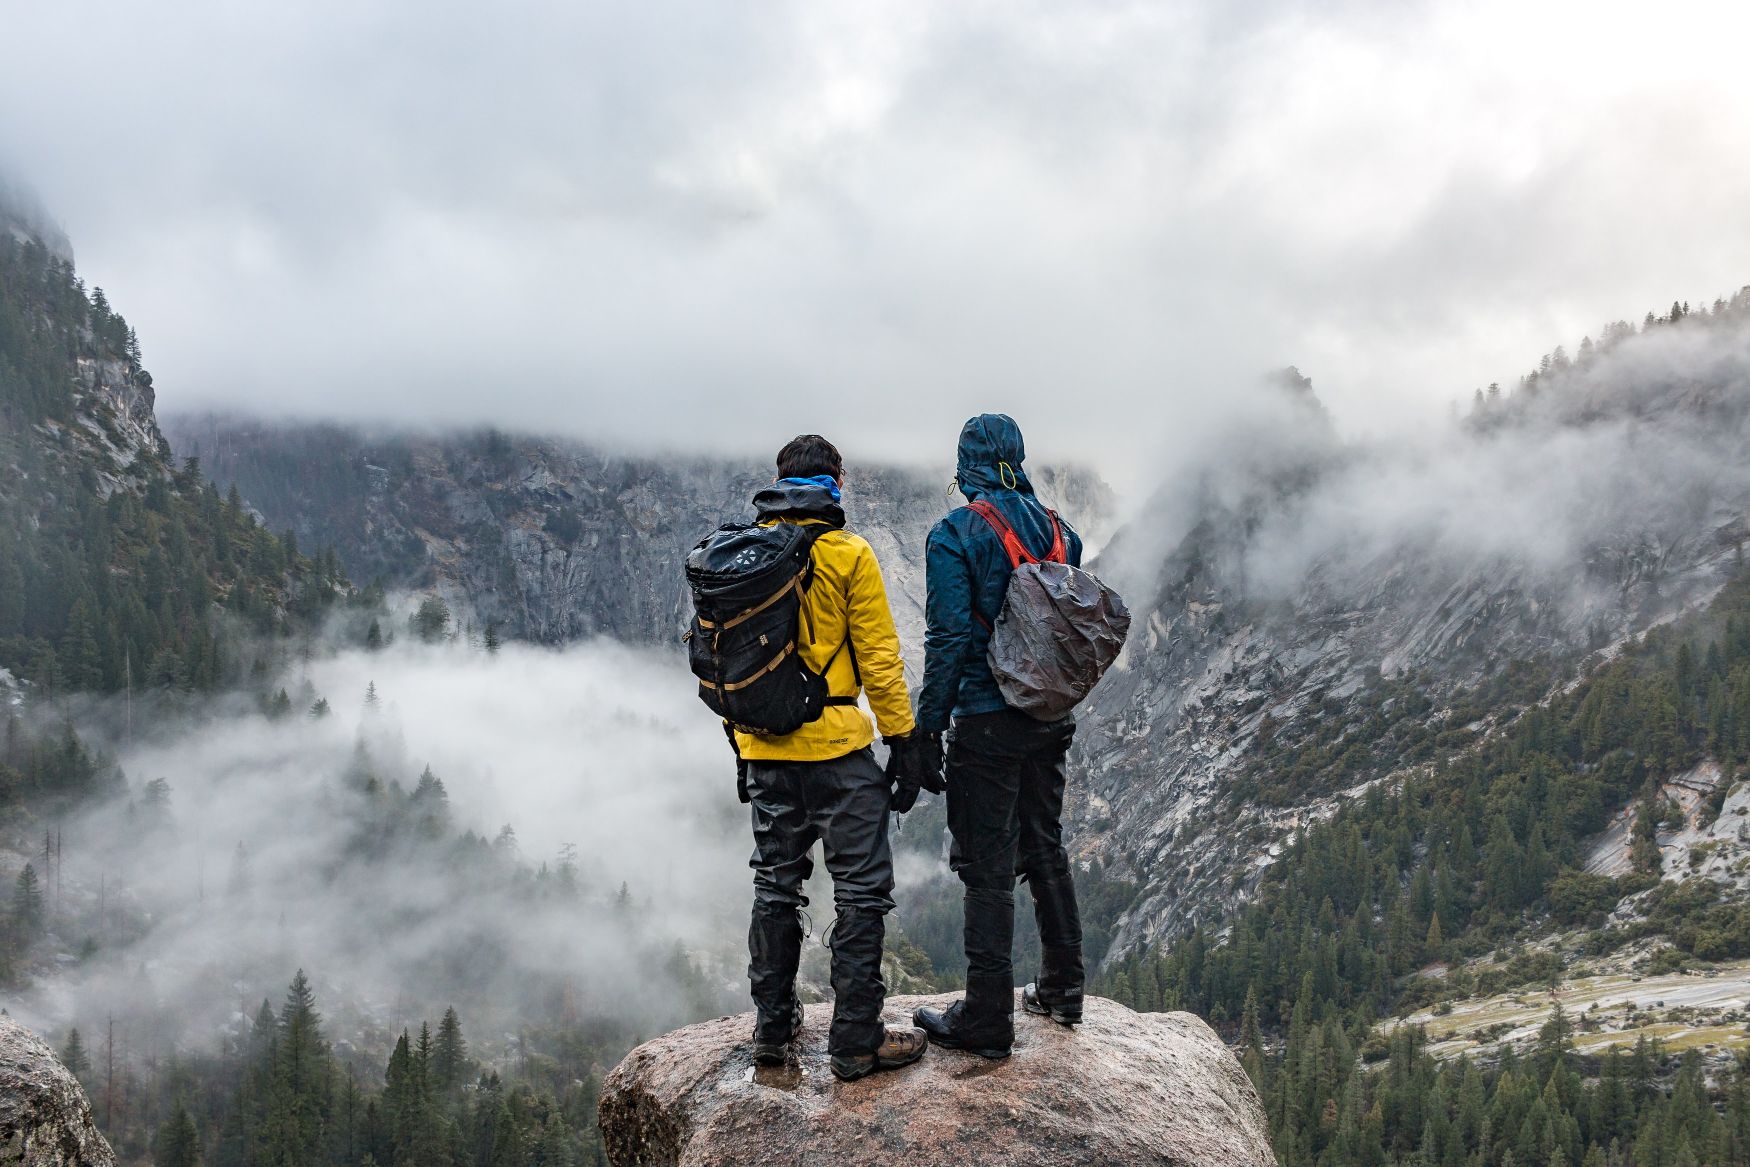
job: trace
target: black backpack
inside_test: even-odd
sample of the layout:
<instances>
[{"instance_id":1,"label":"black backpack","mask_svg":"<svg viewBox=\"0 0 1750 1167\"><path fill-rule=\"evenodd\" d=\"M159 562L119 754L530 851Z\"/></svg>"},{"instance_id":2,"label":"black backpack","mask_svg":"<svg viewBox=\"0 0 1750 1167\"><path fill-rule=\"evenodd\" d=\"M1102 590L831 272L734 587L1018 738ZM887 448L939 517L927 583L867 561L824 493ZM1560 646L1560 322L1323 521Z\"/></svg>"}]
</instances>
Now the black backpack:
<instances>
[{"instance_id":1,"label":"black backpack","mask_svg":"<svg viewBox=\"0 0 1750 1167\"><path fill-rule=\"evenodd\" d=\"M813 639L813 629L806 626L804 596L813 579L812 548L817 538L836 528L822 523L799 524L781 521L768 525L728 523L698 543L686 559L686 573L696 613L685 636L691 670L698 679L700 700L737 729L758 735L785 735L819 718L828 705L855 705L857 697L831 697L825 676L806 667L799 650Z\"/></svg>"}]
</instances>

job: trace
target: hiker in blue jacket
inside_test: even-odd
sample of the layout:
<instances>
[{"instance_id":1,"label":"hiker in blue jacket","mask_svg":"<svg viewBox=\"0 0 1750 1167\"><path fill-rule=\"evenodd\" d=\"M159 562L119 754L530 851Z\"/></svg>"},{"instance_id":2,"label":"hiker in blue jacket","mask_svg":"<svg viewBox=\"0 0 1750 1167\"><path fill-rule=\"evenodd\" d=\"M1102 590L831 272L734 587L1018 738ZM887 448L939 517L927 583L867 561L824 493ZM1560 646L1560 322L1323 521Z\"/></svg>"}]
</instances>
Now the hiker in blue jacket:
<instances>
[{"instance_id":1,"label":"hiker in blue jacket","mask_svg":"<svg viewBox=\"0 0 1750 1167\"><path fill-rule=\"evenodd\" d=\"M957 485L969 503L986 502L995 510L995 524L971 506L954 510L935 525L927 542L926 662L917 715L917 731L937 739L947 730L946 775L952 866L964 884L967 987L964 998L945 1010L919 1009L913 1019L936 1043L993 1058L1008 1057L1013 1041L1014 978L1011 959L1015 881L1019 875L1030 887L1043 948L1041 975L1022 994L1025 1008L1071 1026L1081 1020L1084 982L1079 914L1061 826L1066 756L1076 729L1072 715L1046 723L1007 705L986 660L991 631L1001 611L1014 562L999 525L1036 560L1059 556L1079 567L1082 540L1039 502L1023 469L1024 445L1020 429L1008 415L986 413L967 422L959 439Z\"/></svg>"}]
</instances>

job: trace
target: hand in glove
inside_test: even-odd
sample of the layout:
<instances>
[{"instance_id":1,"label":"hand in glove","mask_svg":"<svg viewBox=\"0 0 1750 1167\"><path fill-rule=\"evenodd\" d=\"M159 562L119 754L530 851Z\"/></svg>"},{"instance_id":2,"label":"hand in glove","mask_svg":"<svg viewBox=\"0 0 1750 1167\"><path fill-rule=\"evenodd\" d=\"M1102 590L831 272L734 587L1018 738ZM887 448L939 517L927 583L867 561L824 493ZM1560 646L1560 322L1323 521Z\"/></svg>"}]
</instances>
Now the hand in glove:
<instances>
[{"instance_id":1,"label":"hand in glove","mask_svg":"<svg viewBox=\"0 0 1750 1167\"><path fill-rule=\"evenodd\" d=\"M938 795L945 793L947 786L944 773L944 752L942 736L939 732L914 731L911 735L915 771L920 787Z\"/></svg>"},{"instance_id":2,"label":"hand in glove","mask_svg":"<svg viewBox=\"0 0 1750 1167\"><path fill-rule=\"evenodd\" d=\"M886 774L892 789L889 808L902 814L907 812L914 806L921 788L940 794L945 788L941 778L941 749L939 735L913 732L884 738L890 750Z\"/></svg>"}]
</instances>

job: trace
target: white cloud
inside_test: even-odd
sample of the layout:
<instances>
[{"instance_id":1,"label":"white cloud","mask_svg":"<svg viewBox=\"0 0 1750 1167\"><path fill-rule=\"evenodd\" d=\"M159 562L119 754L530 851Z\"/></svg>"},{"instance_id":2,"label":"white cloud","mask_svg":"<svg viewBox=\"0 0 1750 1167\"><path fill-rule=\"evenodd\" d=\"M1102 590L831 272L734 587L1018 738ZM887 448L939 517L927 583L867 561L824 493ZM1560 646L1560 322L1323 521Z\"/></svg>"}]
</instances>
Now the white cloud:
<instances>
[{"instance_id":1,"label":"white cloud","mask_svg":"<svg viewBox=\"0 0 1750 1167\"><path fill-rule=\"evenodd\" d=\"M0 150L65 217L87 269L138 326L168 408L239 404L273 412L476 421L622 441L765 448L781 421L853 433L876 456L944 455L965 415L992 406L1015 413L1042 452L1105 453L1120 482L1144 481L1187 415L1210 411L1257 369L1298 362L1350 430L1420 421L1479 384L1511 378L1557 342L1674 299L1708 299L1750 280L1750 109L1740 99L1742 6L1514 3L1161 5L562 5L530 0L492 10L407 3L159 6L76 0L9 13L10 64L0 80Z\"/></svg>"}]
</instances>

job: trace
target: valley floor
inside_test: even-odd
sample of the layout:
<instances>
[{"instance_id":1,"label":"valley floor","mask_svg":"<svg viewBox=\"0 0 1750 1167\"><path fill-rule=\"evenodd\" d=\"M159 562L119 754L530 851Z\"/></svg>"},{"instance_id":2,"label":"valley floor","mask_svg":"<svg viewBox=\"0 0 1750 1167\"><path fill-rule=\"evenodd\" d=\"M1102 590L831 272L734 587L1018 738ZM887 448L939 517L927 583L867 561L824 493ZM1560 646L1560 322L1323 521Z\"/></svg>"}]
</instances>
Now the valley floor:
<instances>
[{"instance_id":1,"label":"valley floor","mask_svg":"<svg viewBox=\"0 0 1750 1167\"><path fill-rule=\"evenodd\" d=\"M1574 1022L1573 1048L1581 1054L1601 1054L1611 1046L1631 1046L1641 1037L1660 1040L1673 1053L1695 1048L1710 1053L1750 1047L1750 960L1726 963L1704 970L1645 976L1629 971L1626 953L1576 970L1577 975L1562 978L1554 989L1525 987L1497 995L1438 1005L1388 1023L1388 1032L1403 1024L1425 1027L1429 1040L1429 1053L1442 1058L1489 1052L1508 1044L1522 1048L1532 1044L1558 1004Z\"/></svg>"}]
</instances>

